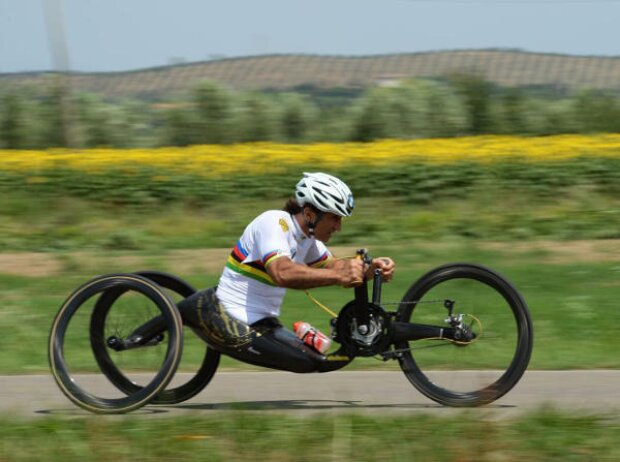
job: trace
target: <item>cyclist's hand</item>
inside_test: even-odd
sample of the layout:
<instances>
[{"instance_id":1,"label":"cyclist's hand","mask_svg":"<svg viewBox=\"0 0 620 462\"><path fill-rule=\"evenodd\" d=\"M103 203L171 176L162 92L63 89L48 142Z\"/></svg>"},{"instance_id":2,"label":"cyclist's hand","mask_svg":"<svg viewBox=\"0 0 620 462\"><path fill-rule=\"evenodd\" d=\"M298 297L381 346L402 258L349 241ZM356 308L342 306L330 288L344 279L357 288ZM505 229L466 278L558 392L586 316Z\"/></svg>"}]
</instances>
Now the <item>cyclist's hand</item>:
<instances>
[{"instance_id":1,"label":"cyclist's hand","mask_svg":"<svg viewBox=\"0 0 620 462\"><path fill-rule=\"evenodd\" d=\"M341 285L346 288L354 287L359 285L363 282L365 266L363 260L355 258L357 259L351 259L341 260L340 270L341 280Z\"/></svg>"},{"instance_id":2,"label":"cyclist's hand","mask_svg":"<svg viewBox=\"0 0 620 462\"><path fill-rule=\"evenodd\" d=\"M374 258L367 273L368 279L370 279L373 277L375 269L380 269L382 273L382 280L385 282L389 282L392 278L394 273L395 265L394 261L388 257L381 257L379 258Z\"/></svg>"}]
</instances>

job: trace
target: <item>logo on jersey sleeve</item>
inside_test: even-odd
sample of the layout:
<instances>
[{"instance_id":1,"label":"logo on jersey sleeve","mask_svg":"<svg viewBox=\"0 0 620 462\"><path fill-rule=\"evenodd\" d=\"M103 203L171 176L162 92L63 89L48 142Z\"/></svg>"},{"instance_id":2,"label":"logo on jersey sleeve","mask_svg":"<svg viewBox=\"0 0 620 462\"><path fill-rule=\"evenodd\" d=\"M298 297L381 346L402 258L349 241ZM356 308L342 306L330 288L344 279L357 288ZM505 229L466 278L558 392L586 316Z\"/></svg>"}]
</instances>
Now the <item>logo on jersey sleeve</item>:
<instances>
[{"instance_id":1,"label":"logo on jersey sleeve","mask_svg":"<svg viewBox=\"0 0 620 462\"><path fill-rule=\"evenodd\" d=\"M283 232L285 232L285 233L289 231L289 227L285 219L280 217L279 224Z\"/></svg>"}]
</instances>

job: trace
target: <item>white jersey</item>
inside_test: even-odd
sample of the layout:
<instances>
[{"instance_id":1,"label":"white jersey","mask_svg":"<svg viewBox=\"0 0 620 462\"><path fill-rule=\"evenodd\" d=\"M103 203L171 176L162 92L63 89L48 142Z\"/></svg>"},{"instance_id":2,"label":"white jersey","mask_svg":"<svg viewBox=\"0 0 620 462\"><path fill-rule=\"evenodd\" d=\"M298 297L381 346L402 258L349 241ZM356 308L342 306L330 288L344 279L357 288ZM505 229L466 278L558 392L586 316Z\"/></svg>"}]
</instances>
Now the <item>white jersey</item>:
<instances>
[{"instance_id":1,"label":"white jersey","mask_svg":"<svg viewBox=\"0 0 620 462\"><path fill-rule=\"evenodd\" d=\"M266 317L279 316L281 304L286 290L277 286L266 270L267 265L276 259L285 256L298 263L316 267L324 266L331 255L324 244L314 238L305 235L294 217L284 211L273 210L262 213L248 225L229 256L217 287L216 295L227 312L235 318L250 324Z\"/></svg>"}]
</instances>

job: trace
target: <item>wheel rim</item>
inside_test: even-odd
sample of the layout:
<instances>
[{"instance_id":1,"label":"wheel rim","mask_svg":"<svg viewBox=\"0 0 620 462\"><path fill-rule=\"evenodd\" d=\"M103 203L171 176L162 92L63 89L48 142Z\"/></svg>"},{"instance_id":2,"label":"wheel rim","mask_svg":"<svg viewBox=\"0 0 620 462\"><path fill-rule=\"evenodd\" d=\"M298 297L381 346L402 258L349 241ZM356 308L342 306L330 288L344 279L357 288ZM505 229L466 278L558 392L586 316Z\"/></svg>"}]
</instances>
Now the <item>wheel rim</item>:
<instances>
[{"instance_id":1,"label":"wheel rim","mask_svg":"<svg viewBox=\"0 0 620 462\"><path fill-rule=\"evenodd\" d=\"M126 394L136 393L144 387L144 379L136 380L127 376L123 369L123 363L116 364L120 355L106 346L107 335L104 328L107 323L107 318L114 310L114 305L119 303L119 298L123 297L123 291L113 287L102 294L96 304L91 321L91 346L100 369L117 388ZM204 352L199 366L196 373L188 380L184 382L176 377L168 388L162 391L151 400L150 404L175 404L186 400L199 393L211 380L218 366L220 354L214 350L208 348L200 338L193 334L184 336L184 357L197 354L199 348ZM180 296L180 300L195 293L195 289L184 281L170 274L150 271L145 271L138 274L151 280L168 291L170 296ZM196 358L188 358L187 363L195 362ZM183 359L179 367L183 367Z\"/></svg>"},{"instance_id":2,"label":"wheel rim","mask_svg":"<svg viewBox=\"0 0 620 462\"><path fill-rule=\"evenodd\" d=\"M138 276L130 275L109 275L92 280L73 293L61 308L52 326L49 348L50 365L54 376L62 391L73 401L80 406L94 412L127 412L145 404L161 391L171 380L180 359L182 347L182 326L180 317L172 301L152 282ZM158 368L140 391L128 396L122 396L112 387L107 385L107 380L99 374L84 374L96 371L96 366L88 348L90 316L96 295L111 289L129 292L149 299L162 316L167 327L164 344L165 352Z\"/></svg>"},{"instance_id":3,"label":"wheel rim","mask_svg":"<svg viewBox=\"0 0 620 462\"><path fill-rule=\"evenodd\" d=\"M472 341L459 343L442 340L425 340L401 344L397 348L412 348L411 352L404 353L401 364L410 381L423 393L436 401L452 405L476 405L491 402L506 393L520 378L527 364L531 350L531 342L529 321L524 303L512 287L496 275L487 270L472 268L460 270L453 268L428 278L425 284L420 284L414 294L408 294L419 303L404 305L402 320L419 323L450 326L443 321L448 317L448 311L444 306L445 299L454 301L454 313L463 313L465 323L472 322L472 329L478 336Z\"/></svg>"}]
</instances>

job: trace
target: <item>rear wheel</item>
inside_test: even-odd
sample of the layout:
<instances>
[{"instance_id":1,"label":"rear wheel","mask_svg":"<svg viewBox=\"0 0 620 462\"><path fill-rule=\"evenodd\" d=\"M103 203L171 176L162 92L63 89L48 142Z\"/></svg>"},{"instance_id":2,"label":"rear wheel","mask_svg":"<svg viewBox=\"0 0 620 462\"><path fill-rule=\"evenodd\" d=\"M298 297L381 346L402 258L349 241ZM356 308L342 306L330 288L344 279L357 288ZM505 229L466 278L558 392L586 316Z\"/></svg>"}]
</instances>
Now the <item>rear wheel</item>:
<instances>
[{"instance_id":1,"label":"rear wheel","mask_svg":"<svg viewBox=\"0 0 620 462\"><path fill-rule=\"evenodd\" d=\"M90 327L91 346L96 360L102 372L118 389L128 395L136 393L143 388L144 383L128 375L126 369L128 360L127 356L135 355L138 360L142 360L144 354L151 354L148 350L142 349L134 351L116 351L108 344L109 339L118 335L118 317L123 315L123 307L126 290L119 288L112 288L103 293L99 298L93 311ZM177 404L193 397L205 388L214 376L220 360L220 353L206 346L202 340L192 333L184 336L184 357L194 356L202 350L203 354L197 372L189 376L187 381L176 377L170 387L162 391L149 402L153 404ZM165 273L149 271L137 273L167 290L170 296L180 300L193 294L196 290L190 285L178 277ZM195 367L196 358L188 358L191 365L186 367ZM179 368L184 368L182 362Z\"/></svg>"},{"instance_id":2,"label":"rear wheel","mask_svg":"<svg viewBox=\"0 0 620 462\"><path fill-rule=\"evenodd\" d=\"M62 392L76 404L90 411L100 413L120 413L132 411L148 403L170 383L181 359L183 342L183 329L181 317L172 299L156 284L150 280L137 275L127 274L115 274L95 278L77 289L62 306L53 323L49 340L49 360L52 373ZM90 324L97 295L111 291L119 291L124 294L123 307L115 318L115 346L134 355L126 355L126 372L143 381L143 386L133 393L125 395L120 393L98 374L87 374L98 370L89 348ZM139 329L154 318L157 335Z\"/></svg>"},{"instance_id":3,"label":"rear wheel","mask_svg":"<svg viewBox=\"0 0 620 462\"><path fill-rule=\"evenodd\" d=\"M413 385L426 396L439 403L451 406L475 406L487 404L499 398L512 389L522 376L529 362L533 343L532 324L526 303L515 288L499 274L481 266L470 264L453 264L440 267L426 274L411 286L401 302L398 312L398 321L454 328L457 324L464 335L461 340L438 338L401 342L395 346L397 350L403 350L399 359L402 370Z\"/></svg>"}]
</instances>

